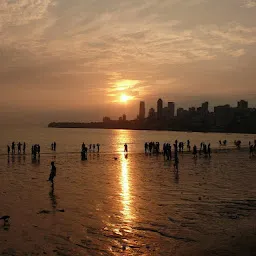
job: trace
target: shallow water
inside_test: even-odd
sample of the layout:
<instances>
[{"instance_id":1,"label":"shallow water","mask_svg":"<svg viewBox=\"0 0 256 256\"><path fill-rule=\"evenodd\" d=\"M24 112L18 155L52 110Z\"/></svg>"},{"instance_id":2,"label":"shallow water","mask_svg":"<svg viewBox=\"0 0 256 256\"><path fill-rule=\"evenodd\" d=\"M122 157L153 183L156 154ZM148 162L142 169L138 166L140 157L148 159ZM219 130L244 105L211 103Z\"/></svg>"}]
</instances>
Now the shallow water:
<instances>
[{"instance_id":1,"label":"shallow water","mask_svg":"<svg viewBox=\"0 0 256 256\"><path fill-rule=\"evenodd\" d=\"M57 154L50 152L41 155L40 160L32 161L31 155L0 156L0 163L0 215L11 215L9 225L4 226L0 222L0 255L161 255L254 255L256 231L255 225L256 207L256 157L249 158L248 152L235 150L213 154L211 159L201 158L194 160L190 154L180 156L179 173L175 172L172 163L163 160L162 156L147 156L142 153L129 153L127 158L121 151L126 132L119 131L119 137L111 139L122 143L112 143L119 146L115 153L102 154L92 153L88 155L88 161L81 162L79 154L65 152ZM54 187L47 181L49 173L49 164L53 159L56 163L57 171ZM70 141L67 135L66 141Z\"/></svg>"}]
</instances>

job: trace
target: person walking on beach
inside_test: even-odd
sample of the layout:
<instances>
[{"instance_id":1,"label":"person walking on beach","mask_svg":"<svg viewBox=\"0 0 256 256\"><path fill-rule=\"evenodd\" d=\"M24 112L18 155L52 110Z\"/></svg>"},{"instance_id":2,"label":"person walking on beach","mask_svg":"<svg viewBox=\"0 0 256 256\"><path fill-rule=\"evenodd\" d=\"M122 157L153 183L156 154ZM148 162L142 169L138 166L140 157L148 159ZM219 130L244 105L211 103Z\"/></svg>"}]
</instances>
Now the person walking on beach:
<instances>
[{"instance_id":1,"label":"person walking on beach","mask_svg":"<svg viewBox=\"0 0 256 256\"><path fill-rule=\"evenodd\" d=\"M95 144L93 144L93 152L95 152Z\"/></svg>"},{"instance_id":2,"label":"person walking on beach","mask_svg":"<svg viewBox=\"0 0 256 256\"><path fill-rule=\"evenodd\" d=\"M101 144L97 143L97 150L98 154L100 150L100 145Z\"/></svg>"},{"instance_id":3,"label":"person walking on beach","mask_svg":"<svg viewBox=\"0 0 256 256\"><path fill-rule=\"evenodd\" d=\"M8 155L9 157L10 151L10 147L11 146L7 145L7 149Z\"/></svg>"},{"instance_id":4,"label":"person walking on beach","mask_svg":"<svg viewBox=\"0 0 256 256\"><path fill-rule=\"evenodd\" d=\"M54 178L56 175L56 170L55 163L53 162L51 162L51 170L48 181L51 181L53 184Z\"/></svg>"},{"instance_id":5,"label":"person walking on beach","mask_svg":"<svg viewBox=\"0 0 256 256\"><path fill-rule=\"evenodd\" d=\"M54 142L53 147L54 151L56 151L56 142Z\"/></svg>"},{"instance_id":6,"label":"person walking on beach","mask_svg":"<svg viewBox=\"0 0 256 256\"><path fill-rule=\"evenodd\" d=\"M124 147L124 152L128 152L128 146L125 142Z\"/></svg>"}]
</instances>

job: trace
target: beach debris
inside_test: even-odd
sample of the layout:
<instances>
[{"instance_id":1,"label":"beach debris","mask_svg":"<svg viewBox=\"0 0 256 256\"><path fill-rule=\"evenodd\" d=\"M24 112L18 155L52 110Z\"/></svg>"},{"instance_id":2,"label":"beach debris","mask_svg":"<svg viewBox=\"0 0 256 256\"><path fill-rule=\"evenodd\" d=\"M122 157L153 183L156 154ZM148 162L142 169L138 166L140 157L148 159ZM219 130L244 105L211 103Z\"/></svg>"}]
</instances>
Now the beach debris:
<instances>
[{"instance_id":1,"label":"beach debris","mask_svg":"<svg viewBox=\"0 0 256 256\"><path fill-rule=\"evenodd\" d=\"M48 214L52 212L48 210L47 210L42 210L37 213L39 214Z\"/></svg>"},{"instance_id":2,"label":"beach debris","mask_svg":"<svg viewBox=\"0 0 256 256\"><path fill-rule=\"evenodd\" d=\"M46 210L42 210L37 213L38 214L49 214L54 212L54 211ZM65 212L65 210L63 209L58 209L55 211L59 212Z\"/></svg>"},{"instance_id":3,"label":"beach debris","mask_svg":"<svg viewBox=\"0 0 256 256\"><path fill-rule=\"evenodd\" d=\"M114 156L114 160L117 160L119 158L115 157Z\"/></svg>"}]
</instances>

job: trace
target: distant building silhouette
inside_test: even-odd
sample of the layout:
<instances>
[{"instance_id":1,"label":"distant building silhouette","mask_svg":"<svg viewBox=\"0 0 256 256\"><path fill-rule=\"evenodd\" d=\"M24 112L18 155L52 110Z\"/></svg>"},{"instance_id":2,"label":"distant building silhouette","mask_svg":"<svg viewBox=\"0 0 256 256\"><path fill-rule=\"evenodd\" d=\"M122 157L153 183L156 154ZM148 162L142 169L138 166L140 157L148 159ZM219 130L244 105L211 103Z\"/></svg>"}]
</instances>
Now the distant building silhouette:
<instances>
[{"instance_id":1,"label":"distant building silhouette","mask_svg":"<svg viewBox=\"0 0 256 256\"><path fill-rule=\"evenodd\" d=\"M244 100L240 100L237 104L237 108L242 109L248 109L248 102Z\"/></svg>"},{"instance_id":2,"label":"distant building silhouette","mask_svg":"<svg viewBox=\"0 0 256 256\"><path fill-rule=\"evenodd\" d=\"M230 106L231 105L226 104L226 105L214 107L214 111L216 120L216 127L219 128L225 128L232 120L234 115L233 110Z\"/></svg>"},{"instance_id":3,"label":"distant building silhouette","mask_svg":"<svg viewBox=\"0 0 256 256\"><path fill-rule=\"evenodd\" d=\"M170 118L173 118L175 114L175 103L173 102L168 102L168 109L170 114Z\"/></svg>"},{"instance_id":4,"label":"distant building silhouette","mask_svg":"<svg viewBox=\"0 0 256 256\"><path fill-rule=\"evenodd\" d=\"M207 102L203 102L205 103L202 103L201 107L201 111L206 114L207 112L208 114L209 109L208 111L209 105L209 103Z\"/></svg>"},{"instance_id":5,"label":"distant building silhouette","mask_svg":"<svg viewBox=\"0 0 256 256\"><path fill-rule=\"evenodd\" d=\"M111 120L111 118L109 117L103 117L103 121L104 123L112 121Z\"/></svg>"},{"instance_id":6,"label":"distant building silhouette","mask_svg":"<svg viewBox=\"0 0 256 256\"><path fill-rule=\"evenodd\" d=\"M126 114L123 114L122 120L125 121L127 120Z\"/></svg>"},{"instance_id":7,"label":"distant building silhouette","mask_svg":"<svg viewBox=\"0 0 256 256\"><path fill-rule=\"evenodd\" d=\"M157 119L160 120L162 119L163 115L163 100L162 99L158 99L157 104Z\"/></svg>"},{"instance_id":8,"label":"distant building silhouette","mask_svg":"<svg viewBox=\"0 0 256 256\"><path fill-rule=\"evenodd\" d=\"M138 115L139 120L144 120L145 118L145 113L146 115L145 111L146 113L145 106L145 102L143 101L140 102L139 113L139 117Z\"/></svg>"},{"instance_id":9,"label":"distant building silhouette","mask_svg":"<svg viewBox=\"0 0 256 256\"><path fill-rule=\"evenodd\" d=\"M177 111L177 117L181 117L184 113L184 109L182 108L178 108Z\"/></svg>"}]
</instances>

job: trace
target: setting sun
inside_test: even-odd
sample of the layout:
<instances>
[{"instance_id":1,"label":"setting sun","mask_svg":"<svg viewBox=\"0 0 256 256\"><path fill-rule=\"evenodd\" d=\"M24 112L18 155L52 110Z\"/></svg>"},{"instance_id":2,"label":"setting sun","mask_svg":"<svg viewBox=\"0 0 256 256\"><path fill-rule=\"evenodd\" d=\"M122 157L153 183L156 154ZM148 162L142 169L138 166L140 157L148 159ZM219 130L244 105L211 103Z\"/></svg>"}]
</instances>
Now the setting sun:
<instances>
[{"instance_id":1,"label":"setting sun","mask_svg":"<svg viewBox=\"0 0 256 256\"><path fill-rule=\"evenodd\" d=\"M132 97L125 94L122 94L120 97L120 102L126 103L128 101L132 99Z\"/></svg>"}]
</instances>

